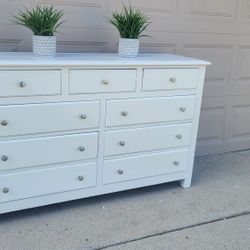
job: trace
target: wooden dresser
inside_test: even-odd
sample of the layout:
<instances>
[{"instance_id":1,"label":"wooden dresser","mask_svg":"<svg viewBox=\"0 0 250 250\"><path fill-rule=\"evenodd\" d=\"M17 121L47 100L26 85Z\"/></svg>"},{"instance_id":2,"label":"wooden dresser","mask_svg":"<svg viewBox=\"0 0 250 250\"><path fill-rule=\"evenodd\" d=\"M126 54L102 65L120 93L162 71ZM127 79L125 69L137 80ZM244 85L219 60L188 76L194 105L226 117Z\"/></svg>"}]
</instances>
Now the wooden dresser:
<instances>
[{"instance_id":1,"label":"wooden dresser","mask_svg":"<svg viewBox=\"0 0 250 250\"><path fill-rule=\"evenodd\" d=\"M180 180L183 187L190 187L192 172L205 71L208 62L167 54L145 54L133 59L120 58L114 54L59 54L54 58L38 58L29 53L0 53L0 213L34 207L129 189Z\"/></svg>"}]
</instances>

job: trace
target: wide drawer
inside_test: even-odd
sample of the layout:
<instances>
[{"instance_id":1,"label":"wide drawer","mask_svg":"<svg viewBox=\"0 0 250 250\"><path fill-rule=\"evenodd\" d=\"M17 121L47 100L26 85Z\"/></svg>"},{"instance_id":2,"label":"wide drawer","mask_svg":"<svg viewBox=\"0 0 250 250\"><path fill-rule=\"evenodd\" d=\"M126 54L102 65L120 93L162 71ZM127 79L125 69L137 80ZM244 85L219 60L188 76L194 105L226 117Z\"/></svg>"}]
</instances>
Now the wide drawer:
<instances>
[{"instance_id":1,"label":"wide drawer","mask_svg":"<svg viewBox=\"0 0 250 250\"><path fill-rule=\"evenodd\" d=\"M56 95L61 94L61 70L5 70L1 70L0 73L0 97L28 96L49 95Z\"/></svg>"},{"instance_id":2,"label":"wide drawer","mask_svg":"<svg viewBox=\"0 0 250 250\"><path fill-rule=\"evenodd\" d=\"M117 126L139 124L147 123L166 122L180 121L191 120L194 114L195 100L195 96L187 96L185 97L170 97L148 98L137 99L119 100L112 100L108 101L107 106L107 111L106 124L108 127L113 126Z\"/></svg>"},{"instance_id":3,"label":"wide drawer","mask_svg":"<svg viewBox=\"0 0 250 250\"><path fill-rule=\"evenodd\" d=\"M132 129L106 132L105 137L105 155L108 156L130 153L157 150L171 148L175 147L186 146L189 144L191 132L192 124L188 123L189 124L184 124L163 126L159 126L147 128Z\"/></svg>"},{"instance_id":4,"label":"wide drawer","mask_svg":"<svg viewBox=\"0 0 250 250\"><path fill-rule=\"evenodd\" d=\"M89 164L74 165L63 167L49 168L37 170L27 171L17 172L19 173L4 174L0 175L0 202L4 202L21 199L62 192L80 189L95 186L96 184L96 177L97 167L96 163L87 163Z\"/></svg>"},{"instance_id":5,"label":"wide drawer","mask_svg":"<svg viewBox=\"0 0 250 250\"><path fill-rule=\"evenodd\" d=\"M74 102L56 103L36 104L22 105L0 106L0 136L10 136L28 134L41 133L72 130L77 130L90 128L94 128L98 127L99 123L99 101L92 101L88 102Z\"/></svg>"},{"instance_id":6,"label":"wide drawer","mask_svg":"<svg viewBox=\"0 0 250 250\"><path fill-rule=\"evenodd\" d=\"M177 151L149 154L142 156L133 157L118 159L110 160L106 160L104 164L103 177L103 183L106 184L125 181L136 179L151 177L161 175L167 174L173 172L183 171L187 168L188 150L183 150L181 151Z\"/></svg>"},{"instance_id":7,"label":"wide drawer","mask_svg":"<svg viewBox=\"0 0 250 250\"><path fill-rule=\"evenodd\" d=\"M147 91L160 90L168 90L193 89L197 87L198 79L198 74L199 70L197 69L144 69L143 84L143 90Z\"/></svg>"},{"instance_id":8,"label":"wide drawer","mask_svg":"<svg viewBox=\"0 0 250 250\"><path fill-rule=\"evenodd\" d=\"M60 136L45 138L40 138L8 141L0 142L0 150L1 154L0 163L0 170L5 170L28 167L40 165L43 165L59 163L82 160L96 158L97 156L98 133L87 133L85 134L70 135L64 136Z\"/></svg>"},{"instance_id":9,"label":"wide drawer","mask_svg":"<svg viewBox=\"0 0 250 250\"><path fill-rule=\"evenodd\" d=\"M114 92L133 91L135 90L136 82L136 70L70 70L70 94L98 93L103 92Z\"/></svg>"}]
</instances>

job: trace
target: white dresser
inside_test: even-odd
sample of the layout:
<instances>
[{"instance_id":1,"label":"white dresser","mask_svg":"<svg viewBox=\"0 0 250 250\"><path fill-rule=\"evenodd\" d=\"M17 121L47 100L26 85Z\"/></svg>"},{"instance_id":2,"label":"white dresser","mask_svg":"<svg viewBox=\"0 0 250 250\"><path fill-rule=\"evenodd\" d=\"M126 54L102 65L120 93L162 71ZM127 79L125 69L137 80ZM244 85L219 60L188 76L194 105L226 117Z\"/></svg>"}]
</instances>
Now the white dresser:
<instances>
[{"instance_id":1,"label":"white dresser","mask_svg":"<svg viewBox=\"0 0 250 250\"><path fill-rule=\"evenodd\" d=\"M0 213L34 207L118 191L179 180L183 187L189 187L191 183L194 155L205 71L208 62L173 55L153 54L145 54L133 59L120 58L113 54L59 54L54 58L37 58L29 53L0 53Z\"/></svg>"}]
</instances>

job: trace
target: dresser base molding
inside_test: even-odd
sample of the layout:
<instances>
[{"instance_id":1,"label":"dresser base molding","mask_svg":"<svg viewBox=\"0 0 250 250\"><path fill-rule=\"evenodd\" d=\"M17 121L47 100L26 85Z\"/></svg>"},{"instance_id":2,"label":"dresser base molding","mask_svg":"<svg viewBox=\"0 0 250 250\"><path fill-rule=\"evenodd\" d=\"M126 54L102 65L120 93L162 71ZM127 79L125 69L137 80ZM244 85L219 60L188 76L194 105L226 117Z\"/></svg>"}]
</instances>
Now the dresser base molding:
<instances>
[{"instance_id":1,"label":"dresser base molding","mask_svg":"<svg viewBox=\"0 0 250 250\"><path fill-rule=\"evenodd\" d=\"M15 211L37 207L127 190L177 181L185 188L190 187L191 183L205 72L208 62L169 54L142 54L132 59L121 58L114 54L59 54L54 58L42 58L38 60L30 53L0 53L0 89L4 89L0 94L0 214Z\"/></svg>"},{"instance_id":2,"label":"dresser base molding","mask_svg":"<svg viewBox=\"0 0 250 250\"><path fill-rule=\"evenodd\" d=\"M26 209L44 206L47 205L76 200L96 196L128 190L150 186L158 185L160 184L172 182L179 181L183 188L188 188L191 186L182 186L183 181L186 181L191 184L191 179L185 176L185 172L179 172L181 173L176 173L164 175L142 179L123 182L119 183L104 185L98 187L94 187L86 189L81 189L53 194L41 196L18 200L2 203L0 203L0 214L10 212ZM84 200L82 200L82 201L84 205ZM165 187L167 190L168 186Z\"/></svg>"}]
</instances>

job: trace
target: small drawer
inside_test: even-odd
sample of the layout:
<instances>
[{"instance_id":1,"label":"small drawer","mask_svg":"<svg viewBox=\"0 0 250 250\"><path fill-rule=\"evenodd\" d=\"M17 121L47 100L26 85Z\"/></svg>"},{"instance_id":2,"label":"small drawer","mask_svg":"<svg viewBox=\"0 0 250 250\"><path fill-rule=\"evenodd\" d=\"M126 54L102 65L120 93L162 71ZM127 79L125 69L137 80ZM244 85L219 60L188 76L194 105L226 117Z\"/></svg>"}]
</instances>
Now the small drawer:
<instances>
[{"instance_id":1,"label":"small drawer","mask_svg":"<svg viewBox=\"0 0 250 250\"><path fill-rule=\"evenodd\" d=\"M105 137L105 155L108 156L139 152L165 149L183 146L187 146L189 144L191 132L192 124L190 123L188 124L172 125L147 128L132 129L106 132Z\"/></svg>"},{"instance_id":2,"label":"small drawer","mask_svg":"<svg viewBox=\"0 0 250 250\"><path fill-rule=\"evenodd\" d=\"M98 133L87 133L85 134L81 134L64 136L60 136L44 138L40 138L8 141L0 142L0 170L8 170L12 169L30 167L34 166L51 164L75 161L90 159L95 159L97 156Z\"/></svg>"},{"instance_id":3,"label":"small drawer","mask_svg":"<svg viewBox=\"0 0 250 250\"><path fill-rule=\"evenodd\" d=\"M4 174L0 175L0 202L4 202L46 195L62 192L69 191L91 187L96 186L96 179L97 167L96 163L89 163L87 164L75 165L63 167L49 168L37 170L28 171L24 171L16 173Z\"/></svg>"},{"instance_id":4,"label":"small drawer","mask_svg":"<svg viewBox=\"0 0 250 250\"><path fill-rule=\"evenodd\" d=\"M115 126L120 126L140 124L149 123L170 122L190 120L193 118L196 96L187 96L185 97L170 97L148 98L137 99L119 100L112 100L107 102L107 111L106 124L108 127Z\"/></svg>"},{"instance_id":5,"label":"small drawer","mask_svg":"<svg viewBox=\"0 0 250 250\"><path fill-rule=\"evenodd\" d=\"M53 132L57 132L71 130L76 130L92 128L97 128L99 124L99 101L90 101L88 102L76 102L54 103L38 104L20 105L16 105L4 106L0 107L0 136L11 136L29 134Z\"/></svg>"},{"instance_id":6,"label":"small drawer","mask_svg":"<svg viewBox=\"0 0 250 250\"><path fill-rule=\"evenodd\" d=\"M0 97L17 97L22 96L57 95L61 94L61 70L5 70L0 71L0 80L1 78L0 85Z\"/></svg>"},{"instance_id":7,"label":"small drawer","mask_svg":"<svg viewBox=\"0 0 250 250\"><path fill-rule=\"evenodd\" d=\"M198 81L198 74L199 70L197 69L144 69L143 80L143 90L147 91L162 90L177 90L194 89L197 87Z\"/></svg>"},{"instance_id":8,"label":"small drawer","mask_svg":"<svg viewBox=\"0 0 250 250\"><path fill-rule=\"evenodd\" d=\"M188 152L187 150L178 151L166 152L162 153L148 154L143 156L131 157L127 158L110 160L106 160L104 164L103 177L103 183L106 184L119 182L150 177L167 174L174 172L183 171L187 168Z\"/></svg>"},{"instance_id":9,"label":"small drawer","mask_svg":"<svg viewBox=\"0 0 250 250\"><path fill-rule=\"evenodd\" d=\"M131 70L126 70L70 70L70 94L78 94L93 93L124 92L135 91L136 81L136 70Z\"/></svg>"}]
</instances>

